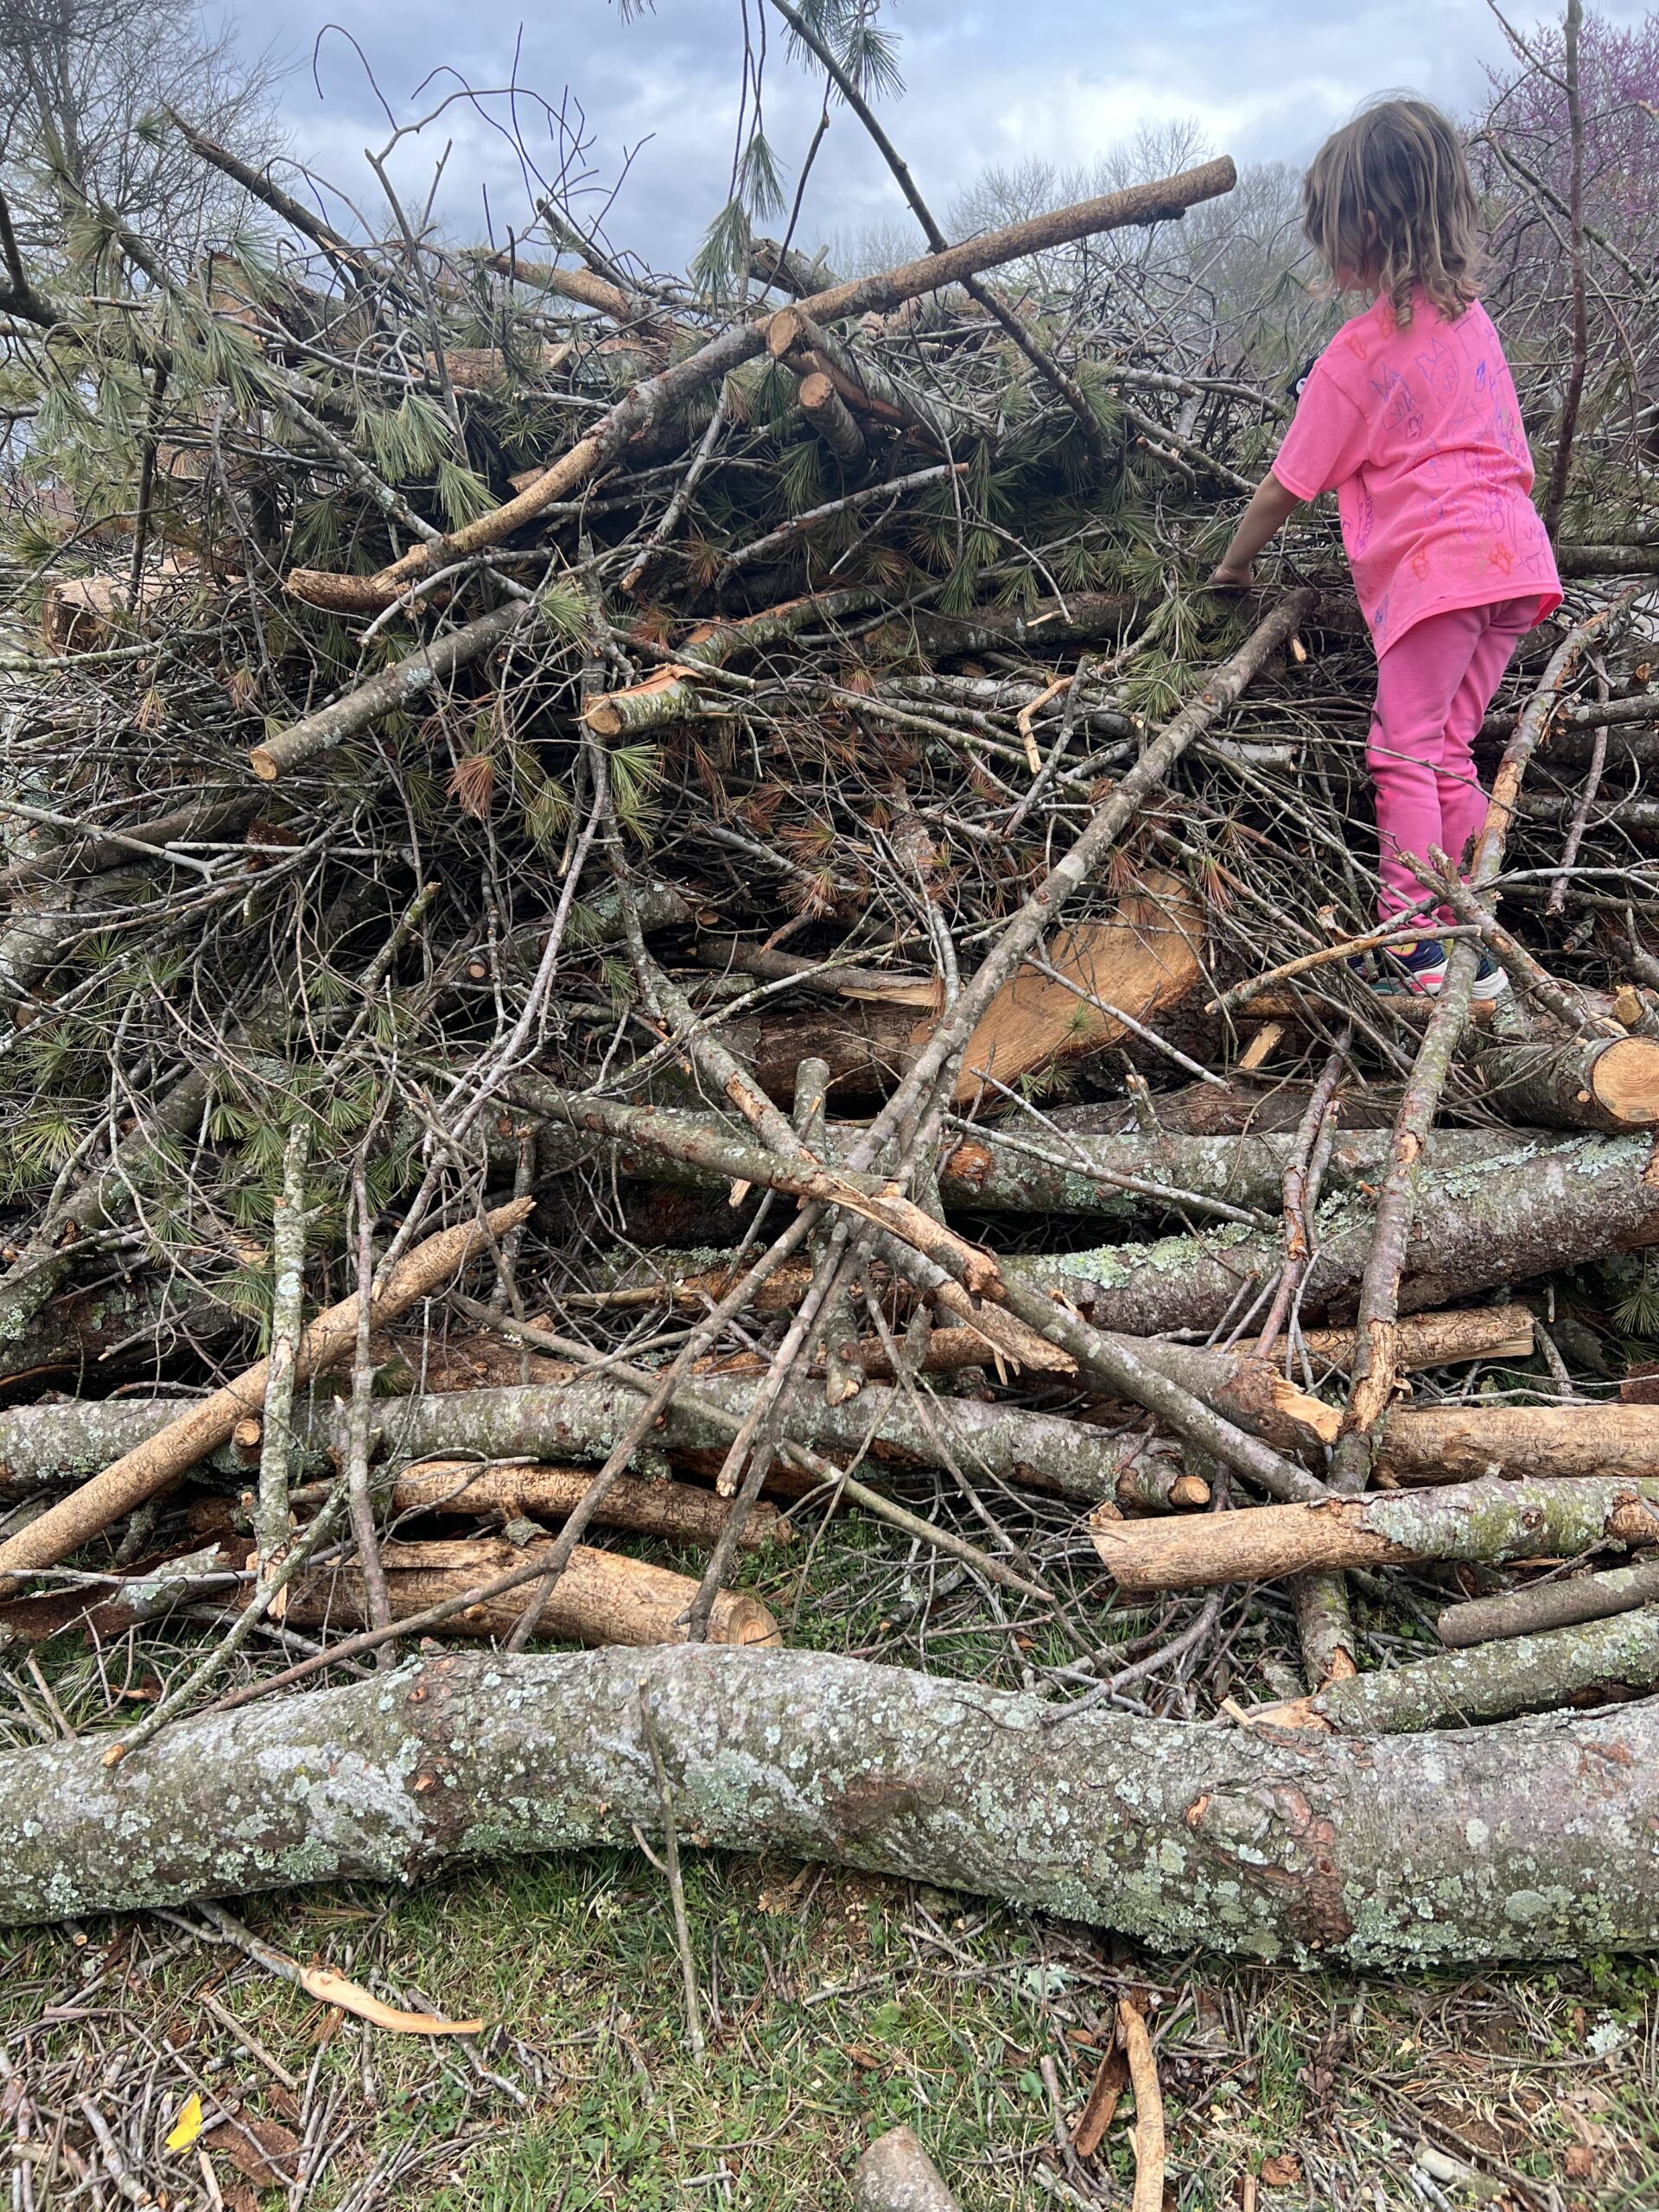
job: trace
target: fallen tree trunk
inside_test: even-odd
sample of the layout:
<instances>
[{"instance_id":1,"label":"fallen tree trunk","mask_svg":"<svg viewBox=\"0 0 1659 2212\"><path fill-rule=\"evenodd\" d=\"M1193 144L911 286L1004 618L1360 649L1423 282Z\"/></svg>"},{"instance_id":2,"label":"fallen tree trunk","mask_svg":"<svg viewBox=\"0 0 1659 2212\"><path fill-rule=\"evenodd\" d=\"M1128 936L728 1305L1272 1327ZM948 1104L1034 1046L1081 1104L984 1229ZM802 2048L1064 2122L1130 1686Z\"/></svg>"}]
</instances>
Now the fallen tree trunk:
<instances>
[{"instance_id":1,"label":"fallen tree trunk","mask_svg":"<svg viewBox=\"0 0 1659 2212\"><path fill-rule=\"evenodd\" d=\"M870 1387L836 1407L798 1393L784 1422L783 1435L817 1452L850 1460L868 1445L876 1459L938 1465L952 1457L966 1468L1016 1482L1035 1473L1042 1486L1090 1503L1116 1497L1119 1478L1148 1446L1144 1434L1111 1434L1051 1415L969 1400L929 1400L925 1422L906 1391ZM467 1451L490 1460L577 1459L607 1453L639 1403L638 1394L601 1376L550 1388L527 1387L413 1398L386 1405L381 1429L393 1464L404 1466ZM652 1444L670 1452L727 1448L729 1430L676 1400L666 1408ZM696 1378L695 1393L740 1418L750 1410L755 1385L747 1379L708 1375Z\"/></svg>"},{"instance_id":2,"label":"fallen tree trunk","mask_svg":"<svg viewBox=\"0 0 1659 2212\"><path fill-rule=\"evenodd\" d=\"M641 1646L685 1641L684 1618L699 1587L696 1580L620 1554L577 1544L544 1603L535 1583L469 1605L446 1623L447 1632L468 1637L505 1638L528 1611L538 1611L537 1635L594 1645ZM516 1546L504 1540L477 1541L384 1544L379 1549L392 1619L405 1619L554 1550L551 1541ZM365 1577L356 1565L300 1577L289 1586L285 1620L296 1626L351 1630L372 1625ZM716 1594L708 1630L709 1641L725 1644L775 1644L781 1641L777 1620L762 1603L746 1592L724 1590Z\"/></svg>"},{"instance_id":3,"label":"fallen tree trunk","mask_svg":"<svg viewBox=\"0 0 1659 2212\"><path fill-rule=\"evenodd\" d=\"M1637 1036L1553 1039L1518 1042L1484 1038L1473 1031L1464 1049L1487 1098L1506 1116L1551 1128L1600 1128L1613 1132L1649 1127L1659 1120L1659 1042Z\"/></svg>"},{"instance_id":4,"label":"fallen tree trunk","mask_svg":"<svg viewBox=\"0 0 1659 2212\"><path fill-rule=\"evenodd\" d=\"M0 1414L0 1505L66 1483L86 1480L155 1438L198 1402L186 1399L76 1400L14 1408Z\"/></svg>"},{"instance_id":5,"label":"fallen tree trunk","mask_svg":"<svg viewBox=\"0 0 1659 2212\"><path fill-rule=\"evenodd\" d=\"M988 1129L958 1141L940 1162L940 1192L946 1205L988 1213L1123 1214L1179 1211L1182 1193L1278 1212L1283 1173L1294 1139L1294 1129L1283 1135L1194 1136L1160 1133L1025 1140L1017 1133ZM1534 1136L1529 1130L1436 1130L1424 1150L1426 1169L1450 1173L1510 1158ZM1389 1131L1343 1131L1333 1146L1324 1186L1331 1192L1376 1177L1387 1158ZM1144 1186L1165 1185L1171 1195L1163 1205ZM1132 1178L1137 1189L1114 1183L1113 1178Z\"/></svg>"},{"instance_id":6,"label":"fallen tree trunk","mask_svg":"<svg viewBox=\"0 0 1659 2212\"><path fill-rule=\"evenodd\" d=\"M1093 1515L1089 1524L1096 1548L1122 1591L1133 1594L1268 1580L1311 1570L1403 1564L1433 1559L1492 1562L1581 1554L1605 1544L1639 1546L1659 1542L1659 1478L1505 1481L1490 1478L1443 1490L1393 1492L1133 1522Z\"/></svg>"},{"instance_id":7,"label":"fallen tree trunk","mask_svg":"<svg viewBox=\"0 0 1659 2212\"><path fill-rule=\"evenodd\" d=\"M653 1738L673 1788L681 1832L718 1847L785 1852L1006 1898L1113 1929L1173 1954L1202 1945L1260 1959L1396 1967L1651 1948L1659 1942L1659 1705L1407 1741L1200 1728L1094 1710L1062 1721L1039 1699L816 1653L702 1648L543 1656L443 1655L357 1686L181 1721L165 1745L103 1769L96 1741L51 1743L0 1756L0 1918L10 1925L346 1879L413 1881L455 1859L621 1844L662 1828Z\"/></svg>"},{"instance_id":8,"label":"fallen tree trunk","mask_svg":"<svg viewBox=\"0 0 1659 2212\"><path fill-rule=\"evenodd\" d=\"M1057 1135L984 1128L953 1144L939 1162L939 1191L946 1206L983 1213L1023 1213L1135 1217L1179 1213L1192 1198L1276 1213L1291 1132L1261 1135L1189 1135L1169 1132ZM792 1013L787 1021L731 1022L721 1033L771 1097L787 1103L801 1059L823 1058L837 1090L856 1090L873 1070L865 1046L878 1052L884 1081L894 1080L913 1054L914 1016L899 1005L867 1005ZM1554 1141L1539 1130L1433 1130L1424 1150L1426 1168L1451 1173L1512 1160L1528 1143ZM664 1150L620 1144L612 1154L624 1177L701 1192L727 1188L719 1177L690 1160L676 1161ZM1325 1186L1332 1192L1375 1178L1388 1154L1386 1128L1343 1131L1333 1147ZM548 1130L550 1169L592 1154L594 1146L577 1132ZM659 1122L690 1135L724 1125L711 1116L666 1107L657 1110ZM832 1125L825 1139L825 1165L839 1165L861 1134L856 1126ZM522 1096L533 1107L536 1089L526 1084Z\"/></svg>"},{"instance_id":9,"label":"fallen tree trunk","mask_svg":"<svg viewBox=\"0 0 1659 2212\"><path fill-rule=\"evenodd\" d=\"M1586 1136L1527 1142L1505 1159L1455 1172L1426 1173L1420 1185L1401 1295L1402 1310L1429 1309L1468 1300L1498 1284L1520 1281L1659 1241L1659 1179L1649 1179L1650 1140ZM1275 1277L1283 1256L1278 1239L1223 1224L1199 1236L1005 1262L1005 1272L1058 1288L1098 1326L1148 1338L1185 1329L1208 1329L1247 1304L1249 1287ZM1372 1215L1358 1193L1350 1193L1322 1209L1303 1306L1311 1319L1350 1299L1362 1277L1373 1232Z\"/></svg>"}]
</instances>

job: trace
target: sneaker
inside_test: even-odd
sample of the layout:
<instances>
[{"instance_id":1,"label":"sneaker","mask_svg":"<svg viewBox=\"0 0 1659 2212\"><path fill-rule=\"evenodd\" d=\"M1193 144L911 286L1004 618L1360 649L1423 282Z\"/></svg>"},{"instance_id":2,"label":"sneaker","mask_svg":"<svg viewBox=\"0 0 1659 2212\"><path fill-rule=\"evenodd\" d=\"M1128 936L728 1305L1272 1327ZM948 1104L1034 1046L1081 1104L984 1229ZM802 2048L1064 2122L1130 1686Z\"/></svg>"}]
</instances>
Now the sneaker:
<instances>
[{"instance_id":1,"label":"sneaker","mask_svg":"<svg viewBox=\"0 0 1659 2212\"><path fill-rule=\"evenodd\" d=\"M1500 997L1510 988L1510 980L1504 970L1495 962L1488 952L1482 949L1471 995L1474 1001L1489 1002Z\"/></svg>"},{"instance_id":2,"label":"sneaker","mask_svg":"<svg viewBox=\"0 0 1659 2212\"><path fill-rule=\"evenodd\" d=\"M1362 964L1364 979L1372 989L1382 995L1435 995L1440 992L1446 976L1448 957L1445 944L1437 938L1424 938L1412 944L1380 948Z\"/></svg>"}]
</instances>

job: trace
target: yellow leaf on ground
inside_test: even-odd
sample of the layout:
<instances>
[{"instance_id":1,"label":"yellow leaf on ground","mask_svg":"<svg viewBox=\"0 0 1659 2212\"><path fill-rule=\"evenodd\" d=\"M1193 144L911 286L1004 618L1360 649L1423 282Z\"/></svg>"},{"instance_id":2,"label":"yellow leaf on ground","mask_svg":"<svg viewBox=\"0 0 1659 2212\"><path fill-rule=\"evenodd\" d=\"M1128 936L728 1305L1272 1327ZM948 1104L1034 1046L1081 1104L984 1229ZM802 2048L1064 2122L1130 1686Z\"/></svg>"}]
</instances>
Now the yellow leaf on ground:
<instances>
[{"instance_id":1,"label":"yellow leaf on ground","mask_svg":"<svg viewBox=\"0 0 1659 2212\"><path fill-rule=\"evenodd\" d=\"M204 2121L203 2106L200 2094L193 2092L183 2104L172 2128L165 2138L165 2147L170 2152L181 2152L189 2148L201 2133Z\"/></svg>"}]
</instances>

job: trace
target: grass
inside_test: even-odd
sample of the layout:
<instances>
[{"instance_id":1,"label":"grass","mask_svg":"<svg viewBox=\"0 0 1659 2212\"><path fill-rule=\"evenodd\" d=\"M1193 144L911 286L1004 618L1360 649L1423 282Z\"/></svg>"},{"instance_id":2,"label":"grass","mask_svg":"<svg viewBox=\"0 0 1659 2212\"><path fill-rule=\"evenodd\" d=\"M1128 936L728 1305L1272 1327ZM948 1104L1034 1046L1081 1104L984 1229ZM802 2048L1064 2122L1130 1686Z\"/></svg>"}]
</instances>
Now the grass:
<instances>
[{"instance_id":1,"label":"grass","mask_svg":"<svg viewBox=\"0 0 1659 2212\"><path fill-rule=\"evenodd\" d=\"M608 1852L466 1871L405 1897L346 1888L246 1903L243 1913L259 1936L303 1960L323 1959L395 2002L487 2022L477 2039L427 2042L367 2028L163 1916L0 1940L0 2033L11 2073L0 2097L40 2107L18 2130L35 2142L89 2090L99 2098L132 2171L175 2206L207 2203L200 2151L169 2154L162 2141L190 2091L325 2151L302 2201L331 2208L416 2204L435 2212L651 2212L692 2205L833 2212L849 2202L844 2176L867 2139L901 2120L916 2127L969 2212L1126 2202L1133 2167L1125 2114L1063 2195L1046 2058L1068 2116L1082 2104L1120 1991L1136 1991L1151 2012L1168 2106L1173 2204L1190 2212L1237 2206L1252 2176L1266 2204L1403 2208L1482 2200L1413 2164L1416 2144L1478 2170L1514 2205L1631 2209L1659 2199L1659 2012L1649 1969L1598 1961L1557 1974L1376 1982L1147 1959L1091 1932L916 1886L778 1862L689 1853L685 1877L709 2049L700 2061L689 2050L665 1890L642 1857ZM296 2202L286 2189L252 2193L216 2137L213 2168L232 2208ZM264 2056L221 2023L230 2013Z\"/></svg>"}]
</instances>

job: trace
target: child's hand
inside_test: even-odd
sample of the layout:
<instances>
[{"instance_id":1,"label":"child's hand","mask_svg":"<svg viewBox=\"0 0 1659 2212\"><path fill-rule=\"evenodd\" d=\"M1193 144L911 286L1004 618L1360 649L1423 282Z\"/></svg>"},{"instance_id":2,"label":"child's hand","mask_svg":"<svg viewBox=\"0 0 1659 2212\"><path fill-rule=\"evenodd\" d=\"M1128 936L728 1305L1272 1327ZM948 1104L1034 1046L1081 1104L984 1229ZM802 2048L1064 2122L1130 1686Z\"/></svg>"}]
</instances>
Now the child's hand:
<instances>
[{"instance_id":1,"label":"child's hand","mask_svg":"<svg viewBox=\"0 0 1659 2212\"><path fill-rule=\"evenodd\" d=\"M1252 587L1254 581L1253 564L1249 561L1238 561L1229 556L1223 558L1208 578L1208 588L1217 589L1246 589Z\"/></svg>"}]
</instances>

